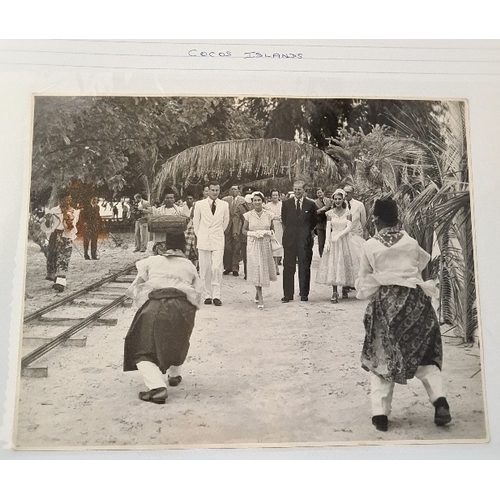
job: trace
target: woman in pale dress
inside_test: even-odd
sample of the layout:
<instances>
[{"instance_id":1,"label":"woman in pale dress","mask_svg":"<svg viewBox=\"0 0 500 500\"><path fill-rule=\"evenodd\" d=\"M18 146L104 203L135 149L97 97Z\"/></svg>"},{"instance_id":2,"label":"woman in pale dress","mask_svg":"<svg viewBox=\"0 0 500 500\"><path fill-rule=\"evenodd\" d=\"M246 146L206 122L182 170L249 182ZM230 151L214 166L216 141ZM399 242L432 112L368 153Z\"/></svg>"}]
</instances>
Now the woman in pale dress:
<instances>
[{"instance_id":1,"label":"woman in pale dress","mask_svg":"<svg viewBox=\"0 0 500 500\"><path fill-rule=\"evenodd\" d=\"M260 309L264 308L263 294L262 287L269 287L271 281L277 281L277 275L271 245L271 238L273 235L273 213L263 208L264 200L264 195L260 192L254 192L252 195L252 201L253 209L243 214L244 222L242 230L243 234L247 236L247 280L254 284L256 290L255 301Z\"/></svg>"},{"instance_id":2,"label":"woman in pale dress","mask_svg":"<svg viewBox=\"0 0 500 500\"><path fill-rule=\"evenodd\" d=\"M280 244L282 244L283 230L281 219L281 214L282 204L279 190L273 189L270 194L271 198L270 202L265 205L266 209L271 211L274 214L273 223L275 233L275 237ZM279 275L279 264L283 256L283 249L281 246L279 249L273 252L273 256L275 264L276 270L276 274Z\"/></svg>"},{"instance_id":3,"label":"woman in pale dress","mask_svg":"<svg viewBox=\"0 0 500 500\"><path fill-rule=\"evenodd\" d=\"M345 202L345 192L341 189L337 189L333 194L333 208L325 213L327 218L325 244L323 254L320 260L317 274L316 283L327 284L333 287L331 302L336 304L340 295L344 299L348 298L346 287L353 287L358 274L361 249L364 240L351 232L352 222L350 213Z\"/></svg>"},{"instance_id":4,"label":"woman in pale dress","mask_svg":"<svg viewBox=\"0 0 500 500\"><path fill-rule=\"evenodd\" d=\"M124 371L138 370L143 376L144 382L148 390L139 393L139 398L144 401L163 405L167 397L167 385L176 386L182 381L181 368L187 356L196 313L201 303L201 284L195 267L184 255L185 237L183 233L168 233L166 242L156 243L154 249L155 255L136 262L138 274L126 294L134 299L134 306L139 307L125 339L124 352ZM163 376L166 372L168 376L167 383Z\"/></svg>"}]
</instances>

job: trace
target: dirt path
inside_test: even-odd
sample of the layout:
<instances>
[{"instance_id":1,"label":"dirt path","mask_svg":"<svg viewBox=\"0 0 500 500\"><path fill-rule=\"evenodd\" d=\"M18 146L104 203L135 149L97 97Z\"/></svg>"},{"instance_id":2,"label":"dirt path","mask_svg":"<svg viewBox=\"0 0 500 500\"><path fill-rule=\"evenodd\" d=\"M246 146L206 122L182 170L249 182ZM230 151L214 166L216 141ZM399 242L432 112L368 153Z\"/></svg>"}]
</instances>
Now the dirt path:
<instances>
[{"instance_id":1,"label":"dirt path","mask_svg":"<svg viewBox=\"0 0 500 500\"><path fill-rule=\"evenodd\" d=\"M396 386L390 430L387 434L376 431L370 422L369 383L368 373L361 369L359 359L364 334L362 320L366 302L351 298L334 305L329 303L330 287L313 284L309 302L280 303L281 279L265 292L265 309L259 312L253 302L253 290L242 277L226 276L223 283L223 307L203 306L197 317L190 350L184 369L184 379L178 387L169 389L167 405L152 405L139 401L137 393L144 389L139 372L122 373L123 340L134 313L133 309L123 308L109 314L119 319L116 327L98 327L88 331L87 347L62 347L42 360L50 369L46 379L21 379L17 442L19 448L84 448L246 446L352 443L356 442L484 440L486 436L481 373L474 375L480 368L479 348L462 348L454 336L444 337L444 377L447 385L453 420L445 429L433 425L433 410L419 381L414 379L406 386ZM129 248L118 256L120 263L135 256ZM97 265L109 268L105 251ZM318 263L316 251L313 263L313 278ZM33 274L38 267L29 265L29 273ZM74 268L73 283L80 281ZM75 257L72 266L82 266Z\"/></svg>"}]
</instances>

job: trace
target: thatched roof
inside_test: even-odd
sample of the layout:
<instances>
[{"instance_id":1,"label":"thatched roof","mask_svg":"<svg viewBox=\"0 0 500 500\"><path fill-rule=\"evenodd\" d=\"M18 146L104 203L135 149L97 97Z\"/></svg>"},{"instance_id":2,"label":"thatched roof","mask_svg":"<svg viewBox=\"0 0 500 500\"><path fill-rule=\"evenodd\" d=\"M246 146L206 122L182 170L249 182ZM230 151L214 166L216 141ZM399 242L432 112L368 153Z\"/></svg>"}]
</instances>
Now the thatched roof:
<instances>
[{"instance_id":1,"label":"thatched roof","mask_svg":"<svg viewBox=\"0 0 500 500\"><path fill-rule=\"evenodd\" d=\"M244 179L257 180L272 177L287 177L291 179L300 178L313 180L318 175L337 178L337 169L335 161L325 153L311 145L277 139L244 139L211 143L189 148L167 160L162 166L155 180L153 190L155 195L159 196L167 184L178 184L187 185L212 178L221 180L228 179Z\"/></svg>"}]
</instances>

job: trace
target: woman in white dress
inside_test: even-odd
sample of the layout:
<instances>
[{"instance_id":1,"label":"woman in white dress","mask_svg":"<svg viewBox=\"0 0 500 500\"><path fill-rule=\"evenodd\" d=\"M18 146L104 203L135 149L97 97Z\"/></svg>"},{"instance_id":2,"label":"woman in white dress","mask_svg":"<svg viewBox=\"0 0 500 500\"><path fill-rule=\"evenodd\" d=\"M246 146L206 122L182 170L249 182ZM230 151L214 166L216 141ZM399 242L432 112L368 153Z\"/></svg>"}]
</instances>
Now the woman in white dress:
<instances>
[{"instance_id":1,"label":"woman in white dress","mask_svg":"<svg viewBox=\"0 0 500 500\"><path fill-rule=\"evenodd\" d=\"M279 243L282 244L283 231L283 227L281 219L282 202L281 201L280 193L277 189L273 189L270 194L271 198L270 202L266 204L264 208L270 211L274 214L273 223L276 238ZM273 256L275 264L276 270L276 274L279 275L279 268L278 266L283 256L283 249L281 246L279 249L273 252Z\"/></svg>"},{"instance_id":2,"label":"woman in white dress","mask_svg":"<svg viewBox=\"0 0 500 500\"><path fill-rule=\"evenodd\" d=\"M331 285L333 289L331 303L337 303L339 297L348 298L345 287L353 287L358 274L361 250L364 240L351 232L352 224L351 215L345 202L345 192L341 189L337 189L333 194L333 208L326 212L327 221L326 228L326 239L323 254L320 260L316 281L317 283Z\"/></svg>"},{"instance_id":3,"label":"woman in white dress","mask_svg":"<svg viewBox=\"0 0 500 500\"><path fill-rule=\"evenodd\" d=\"M270 281L277 281L277 275L271 245L271 238L273 234L273 213L263 208L264 200L264 195L260 192L253 192L252 197L253 210L243 214L244 222L242 230L243 234L247 236L247 280L254 284L256 290L255 301L260 309L264 308L262 287L270 287Z\"/></svg>"}]
</instances>

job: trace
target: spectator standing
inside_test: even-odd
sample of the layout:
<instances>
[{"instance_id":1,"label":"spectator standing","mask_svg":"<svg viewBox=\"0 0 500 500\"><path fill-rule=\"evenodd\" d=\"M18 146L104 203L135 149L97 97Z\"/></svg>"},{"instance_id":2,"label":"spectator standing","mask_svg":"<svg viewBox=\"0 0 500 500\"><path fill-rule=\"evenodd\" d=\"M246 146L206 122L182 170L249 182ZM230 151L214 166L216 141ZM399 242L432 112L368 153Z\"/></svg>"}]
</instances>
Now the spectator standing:
<instances>
[{"instance_id":1,"label":"spectator standing","mask_svg":"<svg viewBox=\"0 0 500 500\"><path fill-rule=\"evenodd\" d=\"M326 197L322 188L318 188L316 192L317 197L315 201L316 206L317 218L317 222L315 230L318 238L318 248L320 257L322 256L325 244L326 230L326 213L331 207L331 201Z\"/></svg>"},{"instance_id":2,"label":"spectator standing","mask_svg":"<svg viewBox=\"0 0 500 500\"><path fill-rule=\"evenodd\" d=\"M134 201L131 207L131 217L135 222L135 247L134 252L146 252L147 249L148 237L147 216L151 205L141 197L143 196L139 193L134 196Z\"/></svg>"},{"instance_id":3,"label":"spectator standing","mask_svg":"<svg viewBox=\"0 0 500 500\"><path fill-rule=\"evenodd\" d=\"M124 197L121 198L122 214L122 221L126 221L128 219L130 210L130 206L127 199Z\"/></svg>"},{"instance_id":4,"label":"spectator standing","mask_svg":"<svg viewBox=\"0 0 500 500\"><path fill-rule=\"evenodd\" d=\"M98 260L97 253L97 243L101 222L100 211L97 197L92 197L89 205L83 208L81 212L81 218L83 233L83 238L84 256L85 260ZM90 243L91 256L89 256L89 245Z\"/></svg>"},{"instance_id":5,"label":"spectator standing","mask_svg":"<svg viewBox=\"0 0 500 500\"><path fill-rule=\"evenodd\" d=\"M364 205L362 202L355 199L353 197L355 193L354 188L350 185L346 185L344 188L345 196L345 200L348 208L351 214L352 220L352 232L362 238L365 238L366 218L366 210Z\"/></svg>"},{"instance_id":6,"label":"spectator standing","mask_svg":"<svg viewBox=\"0 0 500 500\"><path fill-rule=\"evenodd\" d=\"M240 194L238 185L232 185L229 191L229 195L222 199L227 202L229 207L229 223L225 231L225 243L223 263L224 270L222 274L227 275L231 273L235 276L239 276L239 267L241 259L241 246L240 237L242 229L238 205L245 203L245 199Z\"/></svg>"},{"instance_id":7,"label":"spectator standing","mask_svg":"<svg viewBox=\"0 0 500 500\"><path fill-rule=\"evenodd\" d=\"M265 208L273 213L273 226L276 238L279 243L282 244L283 232L283 226L281 220L282 202L280 198L280 193L278 189L273 189L270 194L270 200L265 206ZM280 274L279 269L279 265L281 260L283 256L283 247L273 252L273 258L275 263L276 273L278 275Z\"/></svg>"}]
</instances>

